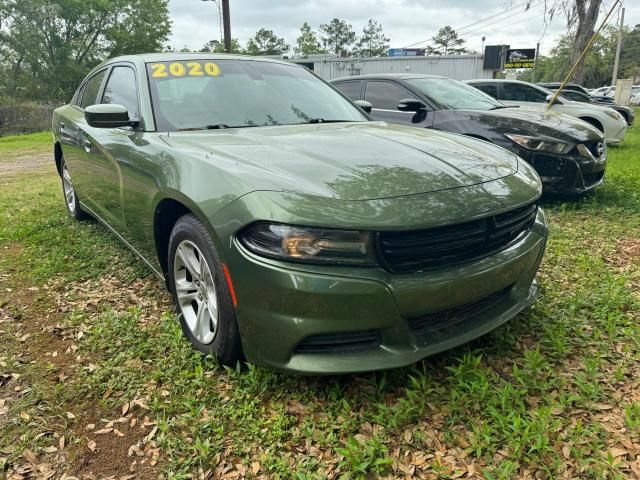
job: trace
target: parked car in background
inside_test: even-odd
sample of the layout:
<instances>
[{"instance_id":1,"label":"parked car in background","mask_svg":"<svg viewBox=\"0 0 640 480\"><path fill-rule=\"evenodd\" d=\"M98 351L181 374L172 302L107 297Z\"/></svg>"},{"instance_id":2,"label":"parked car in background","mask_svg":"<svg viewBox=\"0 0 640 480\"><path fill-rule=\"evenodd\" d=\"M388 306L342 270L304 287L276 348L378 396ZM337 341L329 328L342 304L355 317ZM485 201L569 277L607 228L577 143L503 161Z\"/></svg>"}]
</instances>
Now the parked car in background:
<instances>
[{"instance_id":1,"label":"parked car in background","mask_svg":"<svg viewBox=\"0 0 640 480\"><path fill-rule=\"evenodd\" d=\"M571 83L568 83L564 86L562 94L567 98L571 99L566 93L571 91L581 93L590 97L597 101L599 103L603 103L610 104L615 103L613 98L608 96L602 95L596 95L586 89L580 85ZM537 85L555 92L561 87L562 83L560 82L537 82L536 85Z\"/></svg>"},{"instance_id":2,"label":"parked car in background","mask_svg":"<svg viewBox=\"0 0 640 480\"><path fill-rule=\"evenodd\" d=\"M364 100L372 104L372 117L378 120L457 133L491 142L515 153L532 165L541 177L545 193L572 195L582 193L602 183L605 175L606 153L603 134L593 127L573 117L543 110L509 107L478 90L464 83L444 77L414 74L381 74L344 77L330 81L338 90L353 100Z\"/></svg>"},{"instance_id":3,"label":"parked car in background","mask_svg":"<svg viewBox=\"0 0 640 480\"><path fill-rule=\"evenodd\" d=\"M476 80L470 80L466 82L508 105L528 106L543 109L548 108L548 103L554 95L551 91L530 83L514 80L480 79ZM604 133L607 143L614 144L621 142L626 132L627 124L623 117L617 112L611 108L599 105L574 102L560 96L556 100L551 109L557 112L564 113L576 117L594 126Z\"/></svg>"},{"instance_id":4,"label":"parked car in background","mask_svg":"<svg viewBox=\"0 0 640 480\"><path fill-rule=\"evenodd\" d=\"M534 169L510 152L480 140L447 133L371 121L362 109L303 67L269 59L227 55L166 53L118 57L96 67L80 85L70 104L56 109L52 121L55 164L62 180L66 209L75 220L89 214L103 222L168 283L184 334L197 350L215 355L226 366L245 360L295 372L338 373L391 368L406 365L489 332L534 302L539 288L534 279L546 245L547 225L538 203L542 188Z\"/></svg>"},{"instance_id":5,"label":"parked car in background","mask_svg":"<svg viewBox=\"0 0 640 480\"><path fill-rule=\"evenodd\" d=\"M589 92L591 95L598 96L608 96L612 97L614 95L610 95L611 92L615 92L615 86L606 86L595 89L594 89Z\"/></svg>"},{"instance_id":6,"label":"parked car in background","mask_svg":"<svg viewBox=\"0 0 640 480\"><path fill-rule=\"evenodd\" d=\"M612 99L610 99L612 101L601 101L600 98L610 98L608 97L594 97L575 90L563 90L561 94L566 99L577 102L597 104L607 106L618 112L625 120L630 127L635 119L635 111L631 108L614 103ZM553 92L558 91L555 89L551 89Z\"/></svg>"}]
</instances>

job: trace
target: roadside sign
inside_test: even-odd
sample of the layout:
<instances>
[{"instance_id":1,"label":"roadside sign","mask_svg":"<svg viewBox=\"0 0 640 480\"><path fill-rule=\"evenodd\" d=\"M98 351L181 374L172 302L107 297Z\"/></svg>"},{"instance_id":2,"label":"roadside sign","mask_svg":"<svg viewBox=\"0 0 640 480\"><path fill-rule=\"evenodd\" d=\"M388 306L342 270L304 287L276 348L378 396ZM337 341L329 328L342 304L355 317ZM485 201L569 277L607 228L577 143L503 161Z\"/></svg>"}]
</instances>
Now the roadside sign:
<instances>
[{"instance_id":1,"label":"roadside sign","mask_svg":"<svg viewBox=\"0 0 640 480\"><path fill-rule=\"evenodd\" d=\"M507 49L504 68L507 69L534 68L535 60L535 56L536 48L525 49Z\"/></svg>"},{"instance_id":2,"label":"roadside sign","mask_svg":"<svg viewBox=\"0 0 640 480\"><path fill-rule=\"evenodd\" d=\"M388 56L425 56L425 48L390 48L388 51Z\"/></svg>"}]
</instances>

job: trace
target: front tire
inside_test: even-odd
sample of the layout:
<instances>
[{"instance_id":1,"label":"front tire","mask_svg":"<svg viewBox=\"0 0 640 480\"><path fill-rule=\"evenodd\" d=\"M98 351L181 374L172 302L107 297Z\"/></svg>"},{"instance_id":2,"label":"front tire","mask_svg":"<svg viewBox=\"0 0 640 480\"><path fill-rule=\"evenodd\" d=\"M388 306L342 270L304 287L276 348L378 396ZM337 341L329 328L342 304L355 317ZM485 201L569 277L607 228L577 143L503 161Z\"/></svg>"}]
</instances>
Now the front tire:
<instances>
[{"instance_id":1,"label":"front tire","mask_svg":"<svg viewBox=\"0 0 640 480\"><path fill-rule=\"evenodd\" d=\"M78 221L87 219L89 216L81 207L71 177L70 173L66 165L66 162L62 158L60 166L60 174L67 213L72 218Z\"/></svg>"},{"instance_id":2,"label":"front tire","mask_svg":"<svg viewBox=\"0 0 640 480\"><path fill-rule=\"evenodd\" d=\"M221 260L204 225L190 213L181 217L176 223L170 235L168 257L168 274L169 286L179 318L183 333L196 349L206 354L213 354L221 364L234 366L243 359L240 337L232 297L225 279Z\"/></svg>"}]
</instances>

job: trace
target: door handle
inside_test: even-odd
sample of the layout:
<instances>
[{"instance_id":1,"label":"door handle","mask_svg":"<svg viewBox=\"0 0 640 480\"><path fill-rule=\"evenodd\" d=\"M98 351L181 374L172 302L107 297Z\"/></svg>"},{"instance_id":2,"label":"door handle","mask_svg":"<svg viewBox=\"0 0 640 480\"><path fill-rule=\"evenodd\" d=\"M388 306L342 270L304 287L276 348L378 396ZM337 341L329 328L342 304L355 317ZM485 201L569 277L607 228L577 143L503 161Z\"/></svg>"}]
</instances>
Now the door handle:
<instances>
[{"instance_id":1,"label":"door handle","mask_svg":"<svg viewBox=\"0 0 640 480\"><path fill-rule=\"evenodd\" d=\"M59 125L60 129L64 129L65 128L65 124L62 122L60 122Z\"/></svg>"},{"instance_id":2,"label":"door handle","mask_svg":"<svg viewBox=\"0 0 640 480\"><path fill-rule=\"evenodd\" d=\"M92 145L90 140L84 139L83 141L84 149L88 154L89 152L90 154Z\"/></svg>"}]
</instances>

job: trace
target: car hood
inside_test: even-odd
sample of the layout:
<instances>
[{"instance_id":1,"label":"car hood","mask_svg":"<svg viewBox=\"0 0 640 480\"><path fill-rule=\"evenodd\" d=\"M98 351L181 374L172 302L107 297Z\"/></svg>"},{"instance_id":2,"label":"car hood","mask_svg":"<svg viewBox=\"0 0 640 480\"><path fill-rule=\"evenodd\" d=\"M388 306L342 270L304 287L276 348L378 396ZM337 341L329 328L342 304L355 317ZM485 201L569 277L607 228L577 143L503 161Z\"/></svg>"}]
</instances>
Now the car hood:
<instances>
[{"instance_id":1,"label":"car hood","mask_svg":"<svg viewBox=\"0 0 640 480\"><path fill-rule=\"evenodd\" d=\"M174 155L188 155L207 162L213 167L210 174L232 175L231 181L242 184L245 192L260 190L294 192L347 200L370 200L446 190L480 184L517 173L518 159L512 153L485 142L457 135L377 122L358 122L306 125L282 126L170 133L164 140L175 149Z\"/></svg>"},{"instance_id":2,"label":"car hood","mask_svg":"<svg viewBox=\"0 0 640 480\"><path fill-rule=\"evenodd\" d=\"M542 109L527 107L509 107L492 110L478 110L458 111L459 113L470 115L503 133L514 133L535 135L539 134L577 143L594 140L601 141L603 136L596 128L572 116Z\"/></svg>"}]
</instances>

